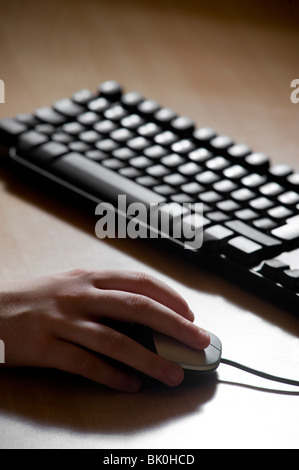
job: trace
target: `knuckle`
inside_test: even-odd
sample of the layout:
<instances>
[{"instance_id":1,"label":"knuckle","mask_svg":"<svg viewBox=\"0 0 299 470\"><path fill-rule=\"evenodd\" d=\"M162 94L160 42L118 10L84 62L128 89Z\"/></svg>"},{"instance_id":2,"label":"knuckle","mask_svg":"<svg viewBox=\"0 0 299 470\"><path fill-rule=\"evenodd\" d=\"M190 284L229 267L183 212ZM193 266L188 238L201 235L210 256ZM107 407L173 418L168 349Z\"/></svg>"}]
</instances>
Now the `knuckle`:
<instances>
[{"instance_id":1,"label":"knuckle","mask_svg":"<svg viewBox=\"0 0 299 470\"><path fill-rule=\"evenodd\" d=\"M95 367L94 361L92 359L86 352L82 351L83 352L79 354L75 354L71 360L72 366L73 369L77 371L80 375L87 377L89 377L93 376Z\"/></svg>"},{"instance_id":2,"label":"knuckle","mask_svg":"<svg viewBox=\"0 0 299 470\"><path fill-rule=\"evenodd\" d=\"M126 339L125 336L118 332L114 330L108 332L106 332L103 337L103 341L102 345L104 354L105 354L112 357L112 356L117 357L122 353L125 348Z\"/></svg>"},{"instance_id":3,"label":"knuckle","mask_svg":"<svg viewBox=\"0 0 299 470\"><path fill-rule=\"evenodd\" d=\"M136 272L135 275L135 279L136 277L137 281L144 285L150 285L153 283L154 279L151 275L145 272Z\"/></svg>"},{"instance_id":4,"label":"knuckle","mask_svg":"<svg viewBox=\"0 0 299 470\"><path fill-rule=\"evenodd\" d=\"M139 311L148 310L150 301L149 300L147 297L140 294L131 294L129 299L131 306L134 311Z\"/></svg>"}]
</instances>

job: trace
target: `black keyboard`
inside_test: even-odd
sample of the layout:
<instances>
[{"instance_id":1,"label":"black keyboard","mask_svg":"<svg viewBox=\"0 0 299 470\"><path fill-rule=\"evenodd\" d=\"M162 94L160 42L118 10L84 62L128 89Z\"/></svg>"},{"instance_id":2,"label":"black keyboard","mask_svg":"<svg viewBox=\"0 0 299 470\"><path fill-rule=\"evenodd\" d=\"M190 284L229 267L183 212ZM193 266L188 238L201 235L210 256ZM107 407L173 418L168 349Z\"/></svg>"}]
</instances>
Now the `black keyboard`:
<instances>
[{"instance_id":1,"label":"black keyboard","mask_svg":"<svg viewBox=\"0 0 299 470\"><path fill-rule=\"evenodd\" d=\"M145 98L138 92L125 93L116 81L109 81L100 85L96 93L83 89L66 98L56 101L52 106L40 108L34 112L0 120L0 143L9 149L9 160L15 168L35 175L41 180L46 180L95 205L103 200L116 204L119 195L126 195L127 203L140 202L146 204L175 203L185 206L200 202L204 213L198 219L203 231L203 246L197 250L182 250L182 239L169 238L169 243L178 248L179 254L231 278L257 293L261 293L280 305L297 313L299 309L299 175L286 163L272 165L267 155L252 151L247 145L236 143L227 135L219 135L210 127L197 128L190 118L177 115L173 110L163 107L154 100ZM181 214L181 221L187 220L190 214ZM197 224L195 216L191 223Z\"/></svg>"}]
</instances>

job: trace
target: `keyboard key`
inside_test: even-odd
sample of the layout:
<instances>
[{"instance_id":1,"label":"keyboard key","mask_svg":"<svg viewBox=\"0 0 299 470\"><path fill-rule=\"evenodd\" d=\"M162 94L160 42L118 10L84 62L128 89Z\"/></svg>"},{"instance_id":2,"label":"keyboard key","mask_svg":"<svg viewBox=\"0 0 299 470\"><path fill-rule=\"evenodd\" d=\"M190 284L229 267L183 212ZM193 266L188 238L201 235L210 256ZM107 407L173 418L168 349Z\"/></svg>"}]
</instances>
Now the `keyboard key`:
<instances>
[{"instance_id":1,"label":"keyboard key","mask_svg":"<svg viewBox=\"0 0 299 470\"><path fill-rule=\"evenodd\" d=\"M74 141L75 137L72 136L63 132L54 132L51 137L53 141L59 142L65 144L69 143L73 141Z\"/></svg>"},{"instance_id":2,"label":"keyboard key","mask_svg":"<svg viewBox=\"0 0 299 470\"><path fill-rule=\"evenodd\" d=\"M137 130L137 132L142 136L147 138L151 138L162 132L162 128L157 125L157 124L150 122L140 126Z\"/></svg>"},{"instance_id":3,"label":"keyboard key","mask_svg":"<svg viewBox=\"0 0 299 470\"><path fill-rule=\"evenodd\" d=\"M128 115L128 111L123 107L120 105L119 105L116 104L111 107L110 107L105 111L104 112L104 117L107 119L118 122L126 116Z\"/></svg>"},{"instance_id":4,"label":"keyboard key","mask_svg":"<svg viewBox=\"0 0 299 470\"><path fill-rule=\"evenodd\" d=\"M83 89L76 92L72 95L72 100L76 103L81 105L85 105L90 101L95 98L95 95L90 90L86 89Z\"/></svg>"},{"instance_id":5,"label":"keyboard key","mask_svg":"<svg viewBox=\"0 0 299 470\"><path fill-rule=\"evenodd\" d=\"M178 186L182 185L188 181L186 177L178 173L172 173L165 176L164 175L163 181L169 184L174 186Z\"/></svg>"},{"instance_id":6,"label":"keyboard key","mask_svg":"<svg viewBox=\"0 0 299 470\"><path fill-rule=\"evenodd\" d=\"M263 262L262 266L259 271L262 274L266 277L275 281L278 281L280 276L281 272L289 269L291 267L285 263L277 258L273 258L275 259L268 260L264 262Z\"/></svg>"},{"instance_id":7,"label":"keyboard key","mask_svg":"<svg viewBox=\"0 0 299 470\"><path fill-rule=\"evenodd\" d=\"M225 255L234 260L249 267L253 266L259 262L262 257L264 252L263 247L259 244L243 236L239 236L228 240L224 245L222 250Z\"/></svg>"},{"instance_id":8,"label":"keyboard key","mask_svg":"<svg viewBox=\"0 0 299 470\"><path fill-rule=\"evenodd\" d=\"M264 196L271 197L275 196L283 192L284 190L284 188L279 184L275 182L269 182L259 188L260 193L264 195Z\"/></svg>"},{"instance_id":9,"label":"keyboard key","mask_svg":"<svg viewBox=\"0 0 299 470\"><path fill-rule=\"evenodd\" d=\"M169 125L177 116L177 115L172 109L168 108L162 108L155 112L154 117L157 122L163 126Z\"/></svg>"},{"instance_id":10,"label":"keyboard key","mask_svg":"<svg viewBox=\"0 0 299 470\"><path fill-rule=\"evenodd\" d=\"M247 224L241 221L237 220L232 220L234 221L229 221L224 224L232 230L240 235L246 236L248 238L254 241L263 246L268 247L279 247L283 244L278 240L264 233L259 231Z\"/></svg>"},{"instance_id":11,"label":"keyboard key","mask_svg":"<svg viewBox=\"0 0 299 470\"><path fill-rule=\"evenodd\" d=\"M163 147L159 145L156 145L148 147L144 150L144 154L148 157L152 159L159 159L166 155L168 153L166 149Z\"/></svg>"},{"instance_id":12,"label":"keyboard key","mask_svg":"<svg viewBox=\"0 0 299 470\"><path fill-rule=\"evenodd\" d=\"M238 160L242 159L250 153L251 153L251 150L247 145L243 144L235 144L227 149L227 154L231 157Z\"/></svg>"},{"instance_id":13,"label":"keyboard key","mask_svg":"<svg viewBox=\"0 0 299 470\"><path fill-rule=\"evenodd\" d=\"M74 118L75 117L79 114L84 112L85 108L82 106L78 104L67 98L56 101L53 105L53 108L60 113L70 118Z\"/></svg>"},{"instance_id":14,"label":"keyboard key","mask_svg":"<svg viewBox=\"0 0 299 470\"><path fill-rule=\"evenodd\" d=\"M204 210L204 212L207 218L214 222L221 223L219 222L223 222L229 219L229 218L228 214L222 213L224 212L218 211L211 212L205 213L208 211Z\"/></svg>"},{"instance_id":15,"label":"keyboard key","mask_svg":"<svg viewBox=\"0 0 299 470\"><path fill-rule=\"evenodd\" d=\"M21 134L22 133L28 130L28 126L22 123L10 118L4 118L0 120L0 132L1 140L4 144L6 142L9 144L13 142L15 138Z\"/></svg>"},{"instance_id":16,"label":"keyboard key","mask_svg":"<svg viewBox=\"0 0 299 470\"><path fill-rule=\"evenodd\" d=\"M266 171L269 167L269 157L263 153L259 152L260 153L253 153L247 156L245 159L246 164L253 168L256 171L261 173Z\"/></svg>"},{"instance_id":17,"label":"keyboard key","mask_svg":"<svg viewBox=\"0 0 299 470\"><path fill-rule=\"evenodd\" d=\"M180 155L185 155L195 149L195 145L189 140L188 139L184 139L176 142L171 146L172 151L175 153L182 154Z\"/></svg>"},{"instance_id":18,"label":"keyboard key","mask_svg":"<svg viewBox=\"0 0 299 470\"><path fill-rule=\"evenodd\" d=\"M92 146L87 143L83 141L71 141L68 146L70 150L77 152L83 153L87 151L92 149Z\"/></svg>"},{"instance_id":19,"label":"keyboard key","mask_svg":"<svg viewBox=\"0 0 299 470\"><path fill-rule=\"evenodd\" d=\"M290 175L286 178L286 184L294 190L298 192L299 192L299 173L294 173Z\"/></svg>"},{"instance_id":20,"label":"keyboard key","mask_svg":"<svg viewBox=\"0 0 299 470\"><path fill-rule=\"evenodd\" d=\"M288 269L278 273L279 274L278 279L280 283L289 289L295 291L295 292L299 292L299 269Z\"/></svg>"},{"instance_id":21,"label":"keyboard key","mask_svg":"<svg viewBox=\"0 0 299 470\"><path fill-rule=\"evenodd\" d=\"M90 159L97 161L100 161L104 159L108 158L108 154L100 150L96 149L93 149L86 152L85 151L85 156Z\"/></svg>"},{"instance_id":22,"label":"keyboard key","mask_svg":"<svg viewBox=\"0 0 299 470\"><path fill-rule=\"evenodd\" d=\"M299 194L294 191L288 191L278 196L278 201L288 206L296 205L299 201Z\"/></svg>"},{"instance_id":23,"label":"keyboard key","mask_svg":"<svg viewBox=\"0 0 299 470\"><path fill-rule=\"evenodd\" d=\"M176 202L180 204L187 203L192 203L196 200L190 195L189 195L182 193L177 194L173 195L169 198L174 202Z\"/></svg>"},{"instance_id":24,"label":"keyboard key","mask_svg":"<svg viewBox=\"0 0 299 470\"><path fill-rule=\"evenodd\" d=\"M54 161L51 167L53 172L61 177L74 184L78 184L83 189L87 191L98 199L103 200L103 197L113 202L117 202L117 197L119 193L126 195L127 205L136 202L140 202L148 206L152 203L158 203L166 202L165 197L158 194L147 188L143 187L114 171L104 167L96 162L86 158L80 154L74 153L70 153Z\"/></svg>"},{"instance_id":25,"label":"keyboard key","mask_svg":"<svg viewBox=\"0 0 299 470\"><path fill-rule=\"evenodd\" d=\"M203 186L196 182L189 182L191 183L184 184L180 187L182 191L187 193L188 194L197 194L200 192L205 190L205 188Z\"/></svg>"},{"instance_id":26,"label":"keyboard key","mask_svg":"<svg viewBox=\"0 0 299 470\"><path fill-rule=\"evenodd\" d=\"M108 81L103 82L99 87L100 96L106 98L111 101L115 101L119 100L122 94L122 88L120 84L116 81L112 80L108 80Z\"/></svg>"},{"instance_id":27,"label":"keyboard key","mask_svg":"<svg viewBox=\"0 0 299 470\"><path fill-rule=\"evenodd\" d=\"M204 148L199 148L189 153L189 159L197 163L205 162L213 157L213 153Z\"/></svg>"},{"instance_id":28,"label":"keyboard key","mask_svg":"<svg viewBox=\"0 0 299 470\"><path fill-rule=\"evenodd\" d=\"M214 191L206 191L208 192L203 192L198 195L199 200L208 204L212 204L217 202L221 200L222 198L222 196L218 193Z\"/></svg>"},{"instance_id":29,"label":"keyboard key","mask_svg":"<svg viewBox=\"0 0 299 470\"><path fill-rule=\"evenodd\" d=\"M128 160L137 156L137 153L131 149L130 149L127 147L121 147L114 150L113 149L112 156L114 157L124 161L124 160Z\"/></svg>"},{"instance_id":30,"label":"keyboard key","mask_svg":"<svg viewBox=\"0 0 299 470\"><path fill-rule=\"evenodd\" d=\"M87 112L81 114L77 117L77 121L85 126L91 126L99 121L99 115L96 113L91 111L87 111Z\"/></svg>"},{"instance_id":31,"label":"keyboard key","mask_svg":"<svg viewBox=\"0 0 299 470\"><path fill-rule=\"evenodd\" d=\"M221 211L228 212L233 212L241 208L240 203L239 205L236 201L230 200L227 199L218 203L217 202L217 206Z\"/></svg>"},{"instance_id":32,"label":"keyboard key","mask_svg":"<svg viewBox=\"0 0 299 470\"><path fill-rule=\"evenodd\" d=\"M171 121L171 127L174 132L179 134L182 135L188 135L192 133L194 131L195 125L193 120L189 118L184 116L180 116Z\"/></svg>"},{"instance_id":33,"label":"keyboard key","mask_svg":"<svg viewBox=\"0 0 299 470\"><path fill-rule=\"evenodd\" d=\"M266 182L266 176L258 174L259 173L252 173L245 176L241 179L241 183L245 186L251 188L256 188L260 186Z\"/></svg>"},{"instance_id":34,"label":"keyboard key","mask_svg":"<svg viewBox=\"0 0 299 470\"><path fill-rule=\"evenodd\" d=\"M248 201L256 197L256 193L247 188L241 188L236 190L231 193L231 197L237 201L240 202Z\"/></svg>"},{"instance_id":35,"label":"keyboard key","mask_svg":"<svg viewBox=\"0 0 299 470\"><path fill-rule=\"evenodd\" d=\"M202 169L199 165L194 162L188 162L178 167L178 171L182 174L187 176L191 176L196 174L200 172Z\"/></svg>"},{"instance_id":36,"label":"keyboard key","mask_svg":"<svg viewBox=\"0 0 299 470\"><path fill-rule=\"evenodd\" d=\"M96 142L97 141L101 138L100 134L98 132L91 130L87 130L89 131L85 131L79 134L79 140L80 138L83 142L91 144Z\"/></svg>"},{"instance_id":37,"label":"keyboard key","mask_svg":"<svg viewBox=\"0 0 299 470\"><path fill-rule=\"evenodd\" d=\"M206 166L209 169L213 171L220 171L229 166L230 166L230 161L225 158L221 156L217 156L207 161Z\"/></svg>"},{"instance_id":38,"label":"keyboard key","mask_svg":"<svg viewBox=\"0 0 299 470\"><path fill-rule=\"evenodd\" d=\"M179 155L175 154L170 154L168 155L167 155L161 159L161 163L166 166L172 168L172 167L176 167L186 162L185 158Z\"/></svg>"},{"instance_id":39,"label":"keyboard key","mask_svg":"<svg viewBox=\"0 0 299 470\"><path fill-rule=\"evenodd\" d=\"M210 185L214 183L220 179L220 176L217 174L211 171L205 171L201 173L200 173L195 176L196 181L204 185Z\"/></svg>"},{"instance_id":40,"label":"keyboard key","mask_svg":"<svg viewBox=\"0 0 299 470\"><path fill-rule=\"evenodd\" d=\"M94 130L103 135L106 136L108 135L119 127L118 124L108 119L103 119L94 124L93 129L94 127Z\"/></svg>"},{"instance_id":41,"label":"keyboard key","mask_svg":"<svg viewBox=\"0 0 299 470\"><path fill-rule=\"evenodd\" d=\"M55 111L53 108L49 107L44 107L37 109L35 112L35 116L41 121L55 125L60 125L66 122L67 118L67 117Z\"/></svg>"},{"instance_id":42,"label":"keyboard key","mask_svg":"<svg viewBox=\"0 0 299 470\"><path fill-rule=\"evenodd\" d=\"M145 123L145 121L142 117L137 114L132 114L123 118L120 123L121 125L122 126L132 130L134 130L138 128Z\"/></svg>"},{"instance_id":43,"label":"keyboard key","mask_svg":"<svg viewBox=\"0 0 299 470\"><path fill-rule=\"evenodd\" d=\"M206 145L210 140L216 137L216 133L214 129L210 127L206 126L207 127L202 127L198 129L196 129L193 133L193 137L198 143Z\"/></svg>"},{"instance_id":44,"label":"keyboard key","mask_svg":"<svg viewBox=\"0 0 299 470\"><path fill-rule=\"evenodd\" d=\"M265 197L259 197L249 201L249 204L252 209L259 211L265 211L270 208L274 205L274 202L269 199Z\"/></svg>"},{"instance_id":45,"label":"keyboard key","mask_svg":"<svg viewBox=\"0 0 299 470\"><path fill-rule=\"evenodd\" d=\"M120 143L125 143L126 141L135 137L135 133L134 133L128 129L124 128L119 128L115 130L113 130L110 134L110 138Z\"/></svg>"},{"instance_id":46,"label":"keyboard key","mask_svg":"<svg viewBox=\"0 0 299 470\"><path fill-rule=\"evenodd\" d=\"M63 125L61 129L62 129L62 131L66 133L74 136L79 134L87 130L87 129L85 126L78 122L74 121L75 122L69 122Z\"/></svg>"},{"instance_id":47,"label":"keyboard key","mask_svg":"<svg viewBox=\"0 0 299 470\"><path fill-rule=\"evenodd\" d=\"M151 141L141 136L128 140L127 144L132 150L141 151L150 146L151 146Z\"/></svg>"},{"instance_id":48,"label":"keyboard key","mask_svg":"<svg viewBox=\"0 0 299 470\"><path fill-rule=\"evenodd\" d=\"M130 165L131 165L137 168L141 169L150 167L152 165L152 161L148 158L144 156L138 156L133 158L129 160Z\"/></svg>"},{"instance_id":49,"label":"keyboard key","mask_svg":"<svg viewBox=\"0 0 299 470\"><path fill-rule=\"evenodd\" d=\"M214 225L214 226L206 228L204 231L203 238L204 247L209 249L218 250L219 250L224 241L234 236L234 232L231 230L227 228L222 225Z\"/></svg>"},{"instance_id":50,"label":"keyboard key","mask_svg":"<svg viewBox=\"0 0 299 470\"><path fill-rule=\"evenodd\" d=\"M136 182L144 186L148 187L152 187L159 184L159 180L151 176L144 175L146 176L141 176L136 179Z\"/></svg>"},{"instance_id":51,"label":"keyboard key","mask_svg":"<svg viewBox=\"0 0 299 470\"><path fill-rule=\"evenodd\" d=\"M149 118L155 114L160 108L160 106L158 102L154 100L150 100L149 99L142 101L137 107L138 110L142 115L147 117L148 118Z\"/></svg>"},{"instance_id":52,"label":"keyboard key","mask_svg":"<svg viewBox=\"0 0 299 470\"><path fill-rule=\"evenodd\" d=\"M245 168L239 165L234 165L227 168L223 171L224 176L229 179L239 180L240 179L244 177L248 172Z\"/></svg>"},{"instance_id":53,"label":"keyboard key","mask_svg":"<svg viewBox=\"0 0 299 470\"><path fill-rule=\"evenodd\" d=\"M153 190L160 194L165 195L163 196L168 196L172 194L176 193L176 190L172 187L168 185L158 185L153 188Z\"/></svg>"},{"instance_id":54,"label":"keyboard key","mask_svg":"<svg viewBox=\"0 0 299 470\"><path fill-rule=\"evenodd\" d=\"M295 223L288 223L272 230L272 235L282 240L287 241L293 241L299 238L299 225L298 221L297 223L293 222Z\"/></svg>"},{"instance_id":55,"label":"keyboard key","mask_svg":"<svg viewBox=\"0 0 299 470\"><path fill-rule=\"evenodd\" d=\"M63 144L57 142L53 142L49 141L34 149L30 154L30 158L42 165L46 164L58 157L70 151L67 146Z\"/></svg>"},{"instance_id":56,"label":"keyboard key","mask_svg":"<svg viewBox=\"0 0 299 470\"><path fill-rule=\"evenodd\" d=\"M265 230L270 230L276 228L278 224L271 219L264 217L266 218L261 218L253 221L253 224L256 228L264 231Z\"/></svg>"},{"instance_id":57,"label":"keyboard key","mask_svg":"<svg viewBox=\"0 0 299 470\"><path fill-rule=\"evenodd\" d=\"M228 136L226 135L219 135L215 137L210 141L210 145L214 151L221 152L223 152L234 144L233 140Z\"/></svg>"},{"instance_id":58,"label":"keyboard key","mask_svg":"<svg viewBox=\"0 0 299 470\"><path fill-rule=\"evenodd\" d=\"M250 209L247 208L236 211L235 214L234 212L235 218L240 219L246 221L250 221L259 217L259 214L251 209Z\"/></svg>"},{"instance_id":59,"label":"keyboard key","mask_svg":"<svg viewBox=\"0 0 299 470\"><path fill-rule=\"evenodd\" d=\"M127 178L134 179L135 179L141 176L142 174L142 172L136 168L132 167L124 167L126 168L121 168L119 171L120 174Z\"/></svg>"},{"instance_id":60,"label":"keyboard key","mask_svg":"<svg viewBox=\"0 0 299 470\"><path fill-rule=\"evenodd\" d=\"M95 143L95 147L105 152L110 153L119 148L119 144L113 140L111 139L104 139L100 140Z\"/></svg>"},{"instance_id":61,"label":"keyboard key","mask_svg":"<svg viewBox=\"0 0 299 470\"><path fill-rule=\"evenodd\" d=\"M268 211L268 215L273 218L278 220L282 220L285 219L293 214L293 211L283 206L276 206Z\"/></svg>"},{"instance_id":62,"label":"keyboard key","mask_svg":"<svg viewBox=\"0 0 299 470\"><path fill-rule=\"evenodd\" d=\"M87 106L89 110L100 114L104 112L104 111L108 109L111 103L105 98L103 97L99 97L94 100L90 101Z\"/></svg>"},{"instance_id":63,"label":"keyboard key","mask_svg":"<svg viewBox=\"0 0 299 470\"><path fill-rule=\"evenodd\" d=\"M129 92L123 95L122 94L121 100L122 104L127 108L132 109L137 107L144 99L143 95L139 92L135 91L136 92L132 91L134 92Z\"/></svg>"},{"instance_id":64,"label":"keyboard key","mask_svg":"<svg viewBox=\"0 0 299 470\"><path fill-rule=\"evenodd\" d=\"M125 165L125 163L115 158L109 158L104 160L100 163L104 166L113 170L117 170L124 167Z\"/></svg>"},{"instance_id":65,"label":"keyboard key","mask_svg":"<svg viewBox=\"0 0 299 470\"><path fill-rule=\"evenodd\" d=\"M154 141L158 144L166 146L169 146L178 140L179 140L179 136L171 131L165 131L155 136Z\"/></svg>"},{"instance_id":66,"label":"keyboard key","mask_svg":"<svg viewBox=\"0 0 299 470\"><path fill-rule=\"evenodd\" d=\"M217 191L221 192L222 193L227 193L237 189L238 187L238 185L232 181L227 179L226 179L216 182L213 186L213 188Z\"/></svg>"},{"instance_id":67,"label":"keyboard key","mask_svg":"<svg viewBox=\"0 0 299 470\"><path fill-rule=\"evenodd\" d=\"M48 136L44 134L32 130L27 132L21 134L21 135L18 140L18 150L19 148L21 154L26 153L34 148L48 141Z\"/></svg>"},{"instance_id":68,"label":"keyboard key","mask_svg":"<svg viewBox=\"0 0 299 470\"><path fill-rule=\"evenodd\" d=\"M278 181L279 180L283 179L293 173L293 170L289 165L285 164L277 164L271 166L268 171L271 176Z\"/></svg>"},{"instance_id":69,"label":"keyboard key","mask_svg":"<svg viewBox=\"0 0 299 470\"><path fill-rule=\"evenodd\" d=\"M150 167L146 170L149 175L156 177L162 177L168 174L169 174L170 170L162 165L155 165Z\"/></svg>"}]
</instances>

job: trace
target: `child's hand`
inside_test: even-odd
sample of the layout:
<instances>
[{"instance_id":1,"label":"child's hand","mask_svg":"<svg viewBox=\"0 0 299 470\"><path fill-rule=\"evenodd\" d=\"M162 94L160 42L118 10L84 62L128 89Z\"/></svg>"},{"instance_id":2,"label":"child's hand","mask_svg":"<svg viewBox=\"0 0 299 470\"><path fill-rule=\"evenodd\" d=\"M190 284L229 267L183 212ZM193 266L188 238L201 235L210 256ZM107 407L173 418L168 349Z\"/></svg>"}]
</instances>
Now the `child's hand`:
<instances>
[{"instance_id":1,"label":"child's hand","mask_svg":"<svg viewBox=\"0 0 299 470\"><path fill-rule=\"evenodd\" d=\"M29 366L54 368L80 375L115 389L131 392L139 390L141 386L140 379L124 372L107 363L99 354L118 360L170 386L177 386L183 379L183 371L181 367L166 360L137 343L130 338L104 325L101 321L105 319L139 323L171 336L197 349L203 349L209 345L209 335L193 324L194 316L181 296L168 286L155 278L141 273L125 271L86 271L80 269L65 273L21 281L0 282L0 337L5 343L5 366Z\"/></svg>"}]
</instances>

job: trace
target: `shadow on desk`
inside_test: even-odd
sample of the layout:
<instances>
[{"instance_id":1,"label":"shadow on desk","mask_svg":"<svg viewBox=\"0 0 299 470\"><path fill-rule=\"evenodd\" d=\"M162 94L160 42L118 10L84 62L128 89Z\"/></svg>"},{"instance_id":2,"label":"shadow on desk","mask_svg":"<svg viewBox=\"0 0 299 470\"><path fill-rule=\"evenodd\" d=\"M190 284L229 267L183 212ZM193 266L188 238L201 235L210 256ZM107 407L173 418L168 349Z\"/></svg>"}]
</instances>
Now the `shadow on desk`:
<instances>
[{"instance_id":1,"label":"shadow on desk","mask_svg":"<svg viewBox=\"0 0 299 470\"><path fill-rule=\"evenodd\" d=\"M132 432L157 426L161 423L170 421L185 416L198 410L212 398L215 392L217 382L215 373L209 380L199 384L184 384L177 388L170 388L158 383L145 384L144 389L136 394L128 394L114 391L80 377L53 370L35 369L1 369L1 377L0 398L0 414L16 416L20 419L42 425L71 429L77 432L101 432L105 433Z\"/></svg>"}]
</instances>

